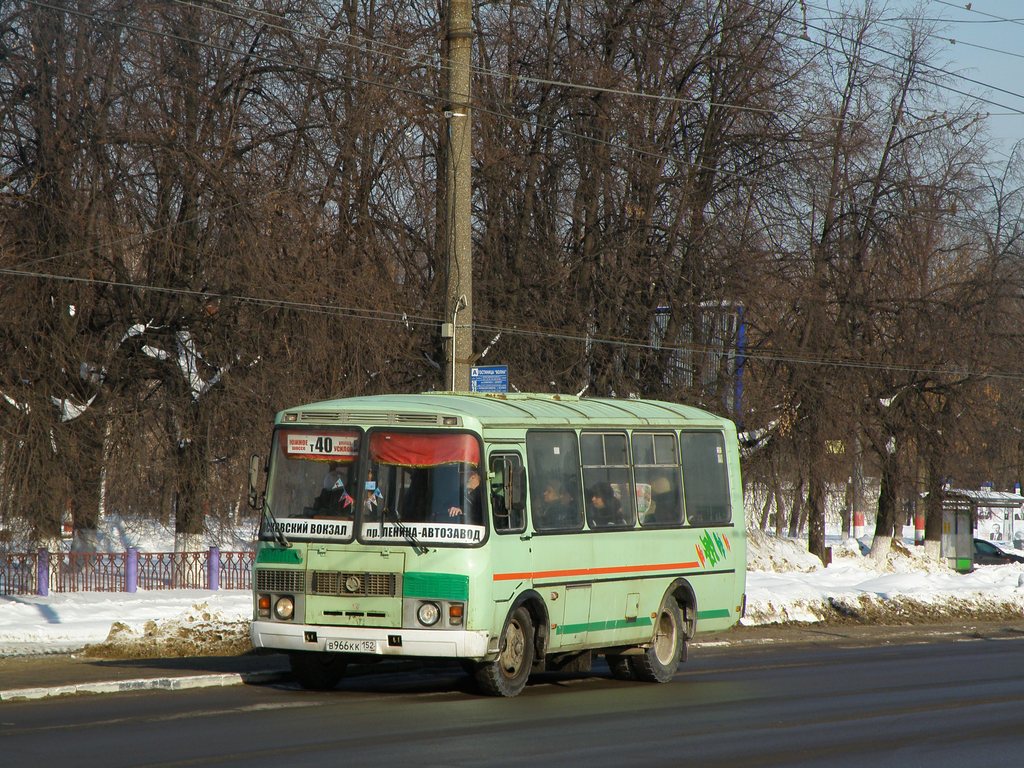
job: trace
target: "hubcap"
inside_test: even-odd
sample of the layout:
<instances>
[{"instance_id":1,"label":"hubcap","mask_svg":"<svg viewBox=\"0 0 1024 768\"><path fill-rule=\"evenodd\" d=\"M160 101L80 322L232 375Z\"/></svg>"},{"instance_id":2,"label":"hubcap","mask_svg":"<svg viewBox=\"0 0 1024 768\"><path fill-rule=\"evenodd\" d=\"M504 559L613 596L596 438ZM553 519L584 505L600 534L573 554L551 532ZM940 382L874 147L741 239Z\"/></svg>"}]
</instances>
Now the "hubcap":
<instances>
[{"instance_id":1,"label":"hubcap","mask_svg":"<svg viewBox=\"0 0 1024 768\"><path fill-rule=\"evenodd\" d=\"M511 621L506 634L505 648L501 654L501 667L510 676L514 676L522 666L525 649L525 640L523 630L516 621Z\"/></svg>"},{"instance_id":2,"label":"hubcap","mask_svg":"<svg viewBox=\"0 0 1024 768\"><path fill-rule=\"evenodd\" d=\"M673 621L668 613L662 613L659 617L658 628L654 644L655 655L662 664L667 665L672 662L675 650L676 642L676 630Z\"/></svg>"}]
</instances>

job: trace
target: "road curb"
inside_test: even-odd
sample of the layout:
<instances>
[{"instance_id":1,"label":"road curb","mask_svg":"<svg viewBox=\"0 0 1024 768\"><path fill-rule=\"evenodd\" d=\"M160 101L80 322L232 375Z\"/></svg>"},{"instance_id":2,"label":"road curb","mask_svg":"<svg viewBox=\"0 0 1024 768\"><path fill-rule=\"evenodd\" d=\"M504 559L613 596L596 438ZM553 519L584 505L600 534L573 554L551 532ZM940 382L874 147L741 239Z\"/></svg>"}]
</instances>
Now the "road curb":
<instances>
[{"instance_id":1,"label":"road curb","mask_svg":"<svg viewBox=\"0 0 1024 768\"><path fill-rule=\"evenodd\" d=\"M40 699L58 696L91 693L100 694L160 689L173 690L276 682L291 676L283 671L269 670L241 673L209 674L186 676L177 676L82 683L56 686L0 690L0 702L5 701Z\"/></svg>"}]
</instances>

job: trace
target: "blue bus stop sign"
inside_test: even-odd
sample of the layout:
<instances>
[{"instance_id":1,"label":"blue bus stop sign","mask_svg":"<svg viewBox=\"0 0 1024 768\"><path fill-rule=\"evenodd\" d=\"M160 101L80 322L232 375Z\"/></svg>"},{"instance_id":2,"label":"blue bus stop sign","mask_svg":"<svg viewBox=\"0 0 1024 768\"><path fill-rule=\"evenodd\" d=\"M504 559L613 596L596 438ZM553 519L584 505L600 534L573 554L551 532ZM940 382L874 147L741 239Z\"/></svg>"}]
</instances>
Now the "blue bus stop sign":
<instances>
[{"instance_id":1,"label":"blue bus stop sign","mask_svg":"<svg viewBox=\"0 0 1024 768\"><path fill-rule=\"evenodd\" d=\"M470 392L504 393L508 391L508 367L504 365L496 365L494 366L474 366L470 368Z\"/></svg>"}]
</instances>

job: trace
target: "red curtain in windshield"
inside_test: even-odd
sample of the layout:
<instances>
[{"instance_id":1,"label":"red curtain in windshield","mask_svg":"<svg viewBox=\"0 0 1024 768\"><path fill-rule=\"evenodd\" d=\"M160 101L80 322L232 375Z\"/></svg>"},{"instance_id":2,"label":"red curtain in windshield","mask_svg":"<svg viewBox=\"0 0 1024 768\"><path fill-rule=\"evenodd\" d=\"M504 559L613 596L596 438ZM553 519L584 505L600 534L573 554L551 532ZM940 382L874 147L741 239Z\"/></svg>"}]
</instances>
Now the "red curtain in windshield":
<instances>
[{"instance_id":1,"label":"red curtain in windshield","mask_svg":"<svg viewBox=\"0 0 1024 768\"><path fill-rule=\"evenodd\" d=\"M479 464L479 444L473 436L468 434L460 434L373 432L370 437L370 460L380 463L411 467L427 467L457 463Z\"/></svg>"}]
</instances>

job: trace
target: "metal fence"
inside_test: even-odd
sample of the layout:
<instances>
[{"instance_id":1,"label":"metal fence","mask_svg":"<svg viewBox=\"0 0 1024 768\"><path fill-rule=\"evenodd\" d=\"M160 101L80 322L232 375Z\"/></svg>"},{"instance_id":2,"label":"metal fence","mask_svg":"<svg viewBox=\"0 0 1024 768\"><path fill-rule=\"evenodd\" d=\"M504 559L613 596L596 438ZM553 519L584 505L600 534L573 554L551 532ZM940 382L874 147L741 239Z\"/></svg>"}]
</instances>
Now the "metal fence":
<instances>
[{"instance_id":1,"label":"metal fence","mask_svg":"<svg viewBox=\"0 0 1024 768\"><path fill-rule=\"evenodd\" d=\"M255 552L222 552L215 546L204 552L144 553L134 549L118 553L53 553L43 550L32 553L0 553L0 595L14 595L80 592L134 592L138 590L192 589L211 590L227 589L250 590Z\"/></svg>"}]
</instances>

